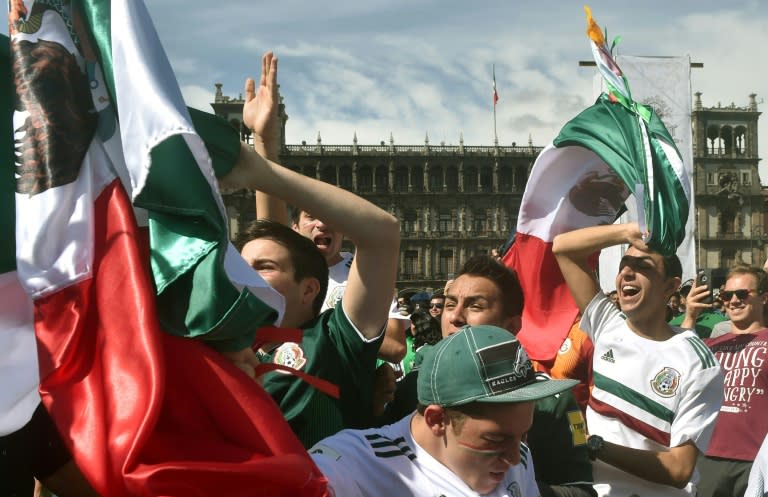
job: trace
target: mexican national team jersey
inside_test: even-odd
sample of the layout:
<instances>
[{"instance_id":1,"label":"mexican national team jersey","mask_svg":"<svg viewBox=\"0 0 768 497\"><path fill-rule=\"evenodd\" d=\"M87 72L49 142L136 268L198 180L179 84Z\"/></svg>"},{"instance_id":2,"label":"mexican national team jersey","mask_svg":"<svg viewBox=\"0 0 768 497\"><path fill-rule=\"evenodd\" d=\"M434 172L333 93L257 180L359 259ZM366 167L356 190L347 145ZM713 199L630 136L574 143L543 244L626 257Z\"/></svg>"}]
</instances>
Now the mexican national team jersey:
<instances>
[{"instance_id":1,"label":"mexican national team jersey","mask_svg":"<svg viewBox=\"0 0 768 497\"><path fill-rule=\"evenodd\" d=\"M723 377L720 366L709 349L693 331L683 330L665 341L650 340L637 335L627 326L624 315L603 295L598 293L585 310L580 327L589 334L594 343L593 370L594 387L587 411L587 423L590 433L600 435L607 441L628 447L646 450L664 451L692 440L701 452L706 451L723 398ZM696 473L687 487L682 490L649 482L631 475L601 461L595 461L593 469L598 494L616 496L679 496L695 494Z\"/></svg>"},{"instance_id":2,"label":"mexican national team jersey","mask_svg":"<svg viewBox=\"0 0 768 497\"><path fill-rule=\"evenodd\" d=\"M335 308L336 304L340 301L346 289L350 269L355 254L344 252L340 252L342 260L329 268L329 278L327 292L320 312L322 312L330 308Z\"/></svg>"},{"instance_id":3,"label":"mexican national team jersey","mask_svg":"<svg viewBox=\"0 0 768 497\"><path fill-rule=\"evenodd\" d=\"M457 476L415 443L410 431L411 416L407 416L396 423L379 428L366 430L345 430L321 441L310 449L310 454L320 470L327 477L331 495L339 497L379 497L402 496L437 497L442 496L459 497L466 496L476 497L480 495L468 486ZM539 493L534 477L533 465L528 448L521 444L522 462L509 468L504 479L493 492L484 495L488 497L538 497Z\"/></svg>"}]
</instances>

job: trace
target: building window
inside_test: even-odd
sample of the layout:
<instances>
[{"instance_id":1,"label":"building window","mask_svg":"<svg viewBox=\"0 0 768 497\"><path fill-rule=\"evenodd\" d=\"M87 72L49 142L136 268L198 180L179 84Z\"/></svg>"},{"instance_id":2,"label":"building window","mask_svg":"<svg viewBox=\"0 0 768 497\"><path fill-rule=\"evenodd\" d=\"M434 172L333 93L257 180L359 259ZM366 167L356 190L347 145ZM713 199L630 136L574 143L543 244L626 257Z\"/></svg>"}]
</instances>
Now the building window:
<instances>
[{"instance_id":1,"label":"building window","mask_svg":"<svg viewBox=\"0 0 768 497\"><path fill-rule=\"evenodd\" d=\"M479 179L480 183L480 191L486 193L491 193L493 190L493 176L491 168L481 168Z\"/></svg>"},{"instance_id":2,"label":"building window","mask_svg":"<svg viewBox=\"0 0 768 497\"><path fill-rule=\"evenodd\" d=\"M439 255L439 273L444 276L448 276L454 272L454 267L453 250L440 250Z\"/></svg>"},{"instance_id":3,"label":"building window","mask_svg":"<svg viewBox=\"0 0 768 497\"><path fill-rule=\"evenodd\" d=\"M474 211L473 216L473 225L472 227L474 232L485 232L488 228L488 220L487 211L484 209Z\"/></svg>"},{"instance_id":4,"label":"building window","mask_svg":"<svg viewBox=\"0 0 768 497\"><path fill-rule=\"evenodd\" d=\"M410 183L411 187L411 191L416 192L423 192L424 180L424 175L422 167L412 167L410 173L411 179Z\"/></svg>"},{"instance_id":5,"label":"building window","mask_svg":"<svg viewBox=\"0 0 768 497\"><path fill-rule=\"evenodd\" d=\"M344 189L349 190L353 190L353 184L351 167L348 166L344 166L339 169L339 186Z\"/></svg>"},{"instance_id":6,"label":"building window","mask_svg":"<svg viewBox=\"0 0 768 497\"><path fill-rule=\"evenodd\" d=\"M458 171L456 167L451 166L447 168L445 181L446 187L447 192L454 193L458 191Z\"/></svg>"},{"instance_id":7,"label":"building window","mask_svg":"<svg viewBox=\"0 0 768 497\"><path fill-rule=\"evenodd\" d=\"M376 192L387 192L389 184L389 172L387 166L378 166L375 173L376 185Z\"/></svg>"},{"instance_id":8,"label":"building window","mask_svg":"<svg viewBox=\"0 0 768 497\"><path fill-rule=\"evenodd\" d=\"M395 172L395 192L408 192L408 169L405 167L398 167Z\"/></svg>"},{"instance_id":9,"label":"building window","mask_svg":"<svg viewBox=\"0 0 768 497\"><path fill-rule=\"evenodd\" d=\"M465 169L464 178L464 185L463 183L464 192L477 192L477 184L478 178L477 173L477 169L473 167L469 167Z\"/></svg>"},{"instance_id":10,"label":"building window","mask_svg":"<svg viewBox=\"0 0 768 497\"><path fill-rule=\"evenodd\" d=\"M358 172L357 191L362 192L371 192L373 188L372 177L372 173L369 167L359 168Z\"/></svg>"},{"instance_id":11,"label":"building window","mask_svg":"<svg viewBox=\"0 0 768 497\"><path fill-rule=\"evenodd\" d=\"M403 275L414 275L418 273L419 264L418 257L418 251L414 250L406 250L404 253L404 262Z\"/></svg>"},{"instance_id":12,"label":"building window","mask_svg":"<svg viewBox=\"0 0 768 497\"><path fill-rule=\"evenodd\" d=\"M508 168L502 168L499 173L499 187L501 192L508 192L513 191L514 184L513 179L513 171Z\"/></svg>"},{"instance_id":13,"label":"building window","mask_svg":"<svg viewBox=\"0 0 768 497\"><path fill-rule=\"evenodd\" d=\"M430 167L429 174L429 192L442 192L443 186L443 175L442 168L433 166L434 167Z\"/></svg>"},{"instance_id":14,"label":"building window","mask_svg":"<svg viewBox=\"0 0 768 497\"><path fill-rule=\"evenodd\" d=\"M713 172L707 172L706 177L707 185L717 185L717 173Z\"/></svg>"},{"instance_id":15,"label":"building window","mask_svg":"<svg viewBox=\"0 0 768 497\"><path fill-rule=\"evenodd\" d=\"M440 211L438 217L438 232L443 233L453 231L453 217L450 211Z\"/></svg>"},{"instance_id":16,"label":"building window","mask_svg":"<svg viewBox=\"0 0 768 497\"><path fill-rule=\"evenodd\" d=\"M523 189L527 183L528 170L525 166L521 166L516 168L515 175L515 184L518 189Z\"/></svg>"},{"instance_id":17,"label":"building window","mask_svg":"<svg viewBox=\"0 0 768 497\"><path fill-rule=\"evenodd\" d=\"M417 211L414 209L408 209L404 212L402 222L403 232L408 233L413 233L416 231Z\"/></svg>"},{"instance_id":18,"label":"building window","mask_svg":"<svg viewBox=\"0 0 768 497\"><path fill-rule=\"evenodd\" d=\"M750 172L741 172L741 184L746 186L751 185L751 176Z\"/></svg>"},{"instance_id":19,"label":"building window","mask_svg":"<svg viewBox=\"0 0 768 497\"><path fill-rule=\"evenodd\" d=\"M721 254L721 263L720 267L723 268L729 269L735 265L736 257L736 253L735 249L722 249Z\"/></svg>"},{"instance_id":20,"label":"building window","mask_svg":"<svg viewBox=\"0 0 768 497\"><path fill-rule=\"evenodd\" d=\"M734 134L734 139L735 151L737 155L744 155L746 150L745 148L746 134L746 128L743 126L736 126Z\"/></svg>"},{"instance_id":21,"label":"building window","mask_svg":"<svg viewBox=\"0 0 768 497\"><path fill-rule=\"evenodd\" d=\"M337 184L336 171L335 166L328 166L323 168L321 172L321 181L335 185Z\"/></svg>"}]
</instances>

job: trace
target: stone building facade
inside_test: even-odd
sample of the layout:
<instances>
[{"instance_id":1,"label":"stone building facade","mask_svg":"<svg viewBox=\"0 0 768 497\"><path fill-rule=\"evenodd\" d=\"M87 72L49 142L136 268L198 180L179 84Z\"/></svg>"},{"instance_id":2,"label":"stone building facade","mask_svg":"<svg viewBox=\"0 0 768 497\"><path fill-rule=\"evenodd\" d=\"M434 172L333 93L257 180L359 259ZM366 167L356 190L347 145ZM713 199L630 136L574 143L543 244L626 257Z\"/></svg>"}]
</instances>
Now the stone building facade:
<instances>
[{"instance_id":1,"label":"stone building facade","mask_svg":"<svg viewBox=\"0 0 768 497\"><path fill-rule=\"evenodd\" d=\"M460 139L458 145L432 145L427 138L420 145L398 145L390 135L389 141L374 145L359 145L355 136L349 145L325 145L319 134L315 143L282 144L280 160L286 167L357 193L401 219L402 236L398 288L438 288L457 271L466 259L474 254L485 253L504 244L515 226L524 188L532 165L542 148L529 143L525 146L469 146ZM696 93L692 118L694 145L694 189L696 208L697 266L709 272L714 286L722 283L728 267L738 262L762 265L766 258L767 234L768 189L761 187L758 171L758 117L756 95L750 95L747 107L703 107L700 93ZM253 192L242 191L225 195L232 236L256 215ZM217 84L213 111L241 129L243 99L224 96ZM281 103L283 132L288 118ZM248 130L242 129L243 139L248 140Z\"/></svg>"},{"instance_id":2,"label":"stone building facade","mask_svg":"<svg viewBox=\"0 0 768 497\"><path fill-rule=\"evenodd\" d=\"M401 222L401 246L398 288L434 289L441 288L471 255L489 252L505 243L516 224L517 214L530 169L542 147L526 146L466 146L460 137L458 145L432 145L427 137L422 145L398 145L390 135L389 141L374 145L359 145L355 136L349 145L325 145L319 134L315 143L289 144L283 143L280 158L281 164L293 170L354 192L396 216ZM255 202L252 192L241 191L225 195L232 236L236 236L240 227L255 217ZM213 111L240 129L242 117L242 99L223 96L217 84ZM288 118L282 105L280 111L284 127Z\"/></svg>"},{"instance_id":3,"label":"stone building facade","mask_svg":"<svg viewBox=\"0 0 768 497\"><path fill-rule=\"evenodd\" d=\"M758 169L758 119L761 113L757 109L756 94L750 94L746 107L739 107L734 104L727 106L703 107L700 93L696 93L692 118L694 146L694 187L696 202L697 266L710 271L713 284L719 286L723 281L728 268L739 262L761 266L766 259L766 245L768 238L766 231L766 189L761 187Z\"/></svg>"}]
</instances>

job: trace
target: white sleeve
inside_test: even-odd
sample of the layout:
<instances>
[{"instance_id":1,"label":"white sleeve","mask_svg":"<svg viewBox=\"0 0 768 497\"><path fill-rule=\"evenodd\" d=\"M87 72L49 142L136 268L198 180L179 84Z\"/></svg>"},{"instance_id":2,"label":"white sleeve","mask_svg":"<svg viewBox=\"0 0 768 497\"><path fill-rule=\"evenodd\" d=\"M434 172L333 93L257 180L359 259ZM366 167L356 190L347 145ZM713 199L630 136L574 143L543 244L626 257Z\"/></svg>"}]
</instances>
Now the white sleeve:
<instances>
[{"instance_id":1,"label":"white sleeve","mask_svg":"<svg viewBox=\"0 0 768 497\"><path fill-rule=\"evenodd\" d=\"M692 384L687 390L677 409L678 413L672 423L671 430L670 446L675 447L692 440L703 454L707 450L722 403L724 394L723 375L720 366L716 362L716 366L701 370L694 375Z\"/></svg>"},{"instance_id":2,"label":"white sleeve","mask_svg":"<svg viewBox=\"0 0 768 497\"><path fill-rule=\"evenodd\" d=\"M354 458L344 457L335 449L325 444L321 441L309 450L310 455L315 463L328 481L329 490L328 495L338 497L363 497L356 477L363 476L355 467Z\"/></svg>"},{"instance_id":3,"label":"white sleeve","mask_svg":"<svg viewBox=\"0 0 768 497\"><path fill-rule=\"evenodd\" d=\"M621 313L616 307L602 292L598 291L594 298L590 302L585 309L579 327L587 333L592 341L596 342L601 332L613 326L612 320L620 323L623 319Z\"/></svg>"},{"instance_id":4,"label":"white sleeve","mask_svg":"<svg viewBox=\"0 0 768 497\"><path fill-rule=\"evenodd\" d=\"M768 496L768 465L768 436L766 436L758 453L755 459L749 475L748 484L744 497L763 497Z\"/></svg>"},{"instance_id":5,"label":"white sleeve","mask_svg":"<svg viewBox=\"0 0 768 497\"><path fill-rule=\"evenodd\" d=\"M517 472L512 475L513 483L505 482L505 485L500 485L499 490L503 492L516 483L520 486L519 493L512 491L509 495L524 497L540 497L540 493L536 481L532 455L531 457L530 449L526 444L521 444L521 455L522 459L521 463L516 466Z\"/></svg>"}]
</instances>

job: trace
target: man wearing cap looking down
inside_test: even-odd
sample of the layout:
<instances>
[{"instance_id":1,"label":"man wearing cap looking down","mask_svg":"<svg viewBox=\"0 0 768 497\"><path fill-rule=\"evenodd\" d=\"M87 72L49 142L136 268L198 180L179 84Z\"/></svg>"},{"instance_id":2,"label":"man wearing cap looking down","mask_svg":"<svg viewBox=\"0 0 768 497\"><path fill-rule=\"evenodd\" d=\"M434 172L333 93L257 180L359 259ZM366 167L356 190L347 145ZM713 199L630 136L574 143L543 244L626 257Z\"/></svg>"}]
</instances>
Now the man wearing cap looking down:
<instances>
[{"instance_id":1,"label":"man wearing cap looking down","mask_svg":"<svg viewBox=\"0 0 768 497\"><path fill-rule=\"evenodd\" d=\"M435 345L424 358L418 380L419 405L416 412L391 425L369 430L345 430L321 441L310 450L313 459L328 479L329 487L336 496L446 495L481 496L539 496L529 451L522 441L532 422L535 401L567 390L577 382L570 380L553 380L536 374L521 344L507 331L493 326L482 325L466 327Z\"/></svg>"}]
</instances>

